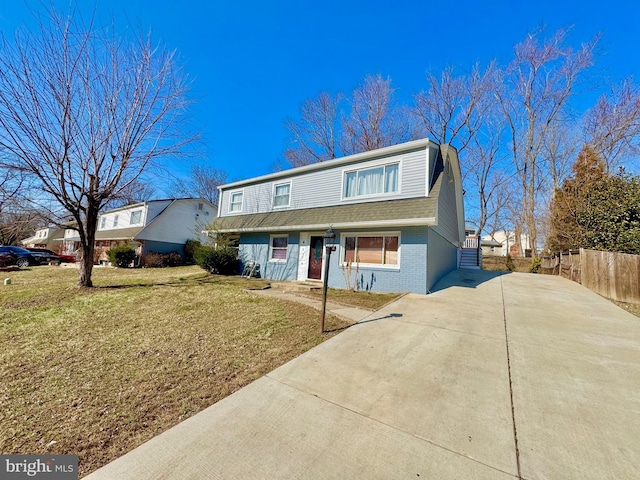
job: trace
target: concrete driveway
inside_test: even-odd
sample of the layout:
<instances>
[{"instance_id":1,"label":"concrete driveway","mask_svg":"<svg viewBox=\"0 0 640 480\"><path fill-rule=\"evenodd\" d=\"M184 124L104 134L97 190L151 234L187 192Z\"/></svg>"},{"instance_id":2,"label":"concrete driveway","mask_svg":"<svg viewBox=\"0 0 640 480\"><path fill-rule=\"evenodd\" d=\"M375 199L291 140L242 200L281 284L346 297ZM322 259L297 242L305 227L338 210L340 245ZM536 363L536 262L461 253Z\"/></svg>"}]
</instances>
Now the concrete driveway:
<instances>
[{"instance_id":1,"label":"concrete driveway","mask_svg":"<svg viewBox=\"0 0 640 480\"><path fill-rule=\"evenodd\" d=\"M447 276L429 296L408 295L375 313L367 319L90 475L90 479L277 479L513 479L631 479L640 478L640 320L579 285L559 277L460 270Z\"/></svg>"}]
</instances>

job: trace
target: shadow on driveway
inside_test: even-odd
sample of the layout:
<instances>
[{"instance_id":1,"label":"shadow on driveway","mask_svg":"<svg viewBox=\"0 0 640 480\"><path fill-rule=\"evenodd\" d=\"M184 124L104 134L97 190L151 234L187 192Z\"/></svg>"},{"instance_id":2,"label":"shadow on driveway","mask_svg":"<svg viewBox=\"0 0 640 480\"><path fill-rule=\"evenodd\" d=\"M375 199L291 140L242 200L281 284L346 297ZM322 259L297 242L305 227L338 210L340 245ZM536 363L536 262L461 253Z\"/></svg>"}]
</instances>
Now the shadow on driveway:
<instances>
[{"instance_id":1,"label":"shadow on driveway","mask_svg":"<svg viewBox=\"0 0 640 480\"><path fill-rule=\"evenodd\" d=\"M512 272L494 271L457 269L451 272L436 283L429 293L434 293L452 287L477 288L481 284L506 274L510 274Z\"/></svg>"}]
</instances>

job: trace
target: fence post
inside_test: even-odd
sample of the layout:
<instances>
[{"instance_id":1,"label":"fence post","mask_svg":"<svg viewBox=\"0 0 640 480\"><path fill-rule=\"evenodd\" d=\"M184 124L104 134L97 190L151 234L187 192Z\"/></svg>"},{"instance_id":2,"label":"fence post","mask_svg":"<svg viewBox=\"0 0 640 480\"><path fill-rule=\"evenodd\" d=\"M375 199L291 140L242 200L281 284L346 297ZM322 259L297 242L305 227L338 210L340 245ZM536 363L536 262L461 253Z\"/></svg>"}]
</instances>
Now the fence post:
<instances>
[{"instance_id":1,"label":"fence post","mask_svg":"<svg viewBox=\"0 0 640 480\"><path fill-rule=\"evenodd\" d=\"M557 253L558 269L558 276L561 276L562 261L562 257L560 253Z\"/></svg>"}]
</instances>

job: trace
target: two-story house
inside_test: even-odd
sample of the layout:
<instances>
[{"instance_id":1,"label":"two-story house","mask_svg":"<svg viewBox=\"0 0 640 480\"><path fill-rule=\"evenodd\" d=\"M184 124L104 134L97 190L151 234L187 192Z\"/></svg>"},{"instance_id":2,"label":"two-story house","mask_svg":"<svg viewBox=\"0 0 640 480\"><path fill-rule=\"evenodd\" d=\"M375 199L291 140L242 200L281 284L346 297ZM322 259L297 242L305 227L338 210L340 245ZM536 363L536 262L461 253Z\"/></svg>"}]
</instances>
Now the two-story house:
<instances>
[{"instance_id":1,"label":"two-story house","mask_svg":"<svg viewBox=\"0 0 640 480\"><path fill-rule=\"evenodd\" d=\"M175 199L152 200L125 206L100 213L95 237L97 261L106 259L106 251L119 244L129 244L135 247L139 256L149 252L164 253L175 251L184 256L184 245L188 239L200 239L202 230L215 218L216 206L202 198L179 198ZM76 251L79 247L79 237L77 231L68 228L63 239L65 251Z\"/></svg>"},{"instance_id":2,"label":"two-story house","mask_svg":"<svg viewBox=\"0 0 640 480\"><path fill-rule=\"evenodd\" d=\"M343 288L357 284L361 288L385 292L409 291L426 294L438 279L457 267L460 247L465 237L462 184L457 152L452 146L441 146L424 139L223 185L220 189L218 216L211 227L214 232L239 235L239 254L243 263L258 262L263 277L276 280L323 280L325 255L323 234L331 227L337 233L335 254L331 255L328 283L330 287Z\"/></svg>"},{"instance_id":3,"label":"two-story house","mask_svg":"<svg viewBox=\"0 0 640 480\"><path fill-rule=\"evenodd\" d=\"M59 249L60 245L60 241L64 234L64 230L55 226L50 226L38 229L37 229L32 237L21 240L21 244L25 247L33 248L34 247L55 250Z\"/></svg>"}]
</instances>

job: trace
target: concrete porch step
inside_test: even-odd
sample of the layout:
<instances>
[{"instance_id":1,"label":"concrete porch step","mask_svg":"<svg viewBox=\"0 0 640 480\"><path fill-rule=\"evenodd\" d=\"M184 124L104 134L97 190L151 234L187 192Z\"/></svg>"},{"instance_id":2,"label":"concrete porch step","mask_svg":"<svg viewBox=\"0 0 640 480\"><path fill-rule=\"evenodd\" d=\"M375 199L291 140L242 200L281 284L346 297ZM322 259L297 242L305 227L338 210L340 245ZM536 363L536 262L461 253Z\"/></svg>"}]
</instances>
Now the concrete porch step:
<instances>
[{"instance_id":1,"label":"concrete porch step","mask_svg":"<svg viewBox=\"0 0 640 480\"><path fill-rule=\"evenodd\" d=\"M272 282L270 283L272 289L280 290L285 292L290 291L305 291L318 290L322 289L322 282L318 281L308 281L296 282L298 281L282 281Z\"/></svg>"}]
</instances>

